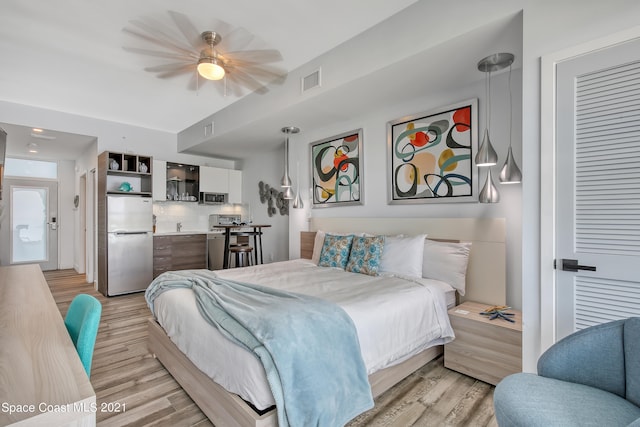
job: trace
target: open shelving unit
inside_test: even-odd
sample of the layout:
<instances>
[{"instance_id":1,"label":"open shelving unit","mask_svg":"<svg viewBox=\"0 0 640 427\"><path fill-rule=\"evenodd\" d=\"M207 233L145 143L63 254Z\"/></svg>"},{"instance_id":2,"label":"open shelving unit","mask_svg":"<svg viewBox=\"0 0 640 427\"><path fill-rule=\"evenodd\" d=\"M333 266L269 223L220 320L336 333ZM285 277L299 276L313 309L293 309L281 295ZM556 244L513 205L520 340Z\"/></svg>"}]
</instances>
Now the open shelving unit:
<instances>
[{"instance_id":1,"label":"open shelving unit","mask_svg":"<svg viewBox=\"0 0 640 427\"><path fill-rule=\"evenodd\" d=\"M99 181L99 187L101 178L103 178L105 194L124 194L152 196L152 157L128 153L104 152L98 157ZM121 185L126 182L134 189L131 191L124 191L120 190Z\"/></svg>"}]
</instances>

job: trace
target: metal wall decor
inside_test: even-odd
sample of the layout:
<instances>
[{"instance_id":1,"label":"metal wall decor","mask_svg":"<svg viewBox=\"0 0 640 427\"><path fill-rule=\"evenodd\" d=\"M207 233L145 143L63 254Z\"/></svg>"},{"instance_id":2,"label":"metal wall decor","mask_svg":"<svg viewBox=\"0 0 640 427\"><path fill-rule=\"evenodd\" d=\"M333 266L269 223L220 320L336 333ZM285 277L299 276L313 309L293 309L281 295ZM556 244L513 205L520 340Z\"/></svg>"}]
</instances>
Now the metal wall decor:
<instances>
[{"instance_id":1,"label":"metal wall decor","mask_svg":"<svg viewBox=\"0 0 640 427\"><path fill-rule=\"evenodd\" d=\"M288 200L284 199L284 193L264 182L260 181L259 184L259 194L261 203L267 204L267 211L269 218L279 212L283 216L289 214L289 205Z\"/></svg>"}]
</instances>

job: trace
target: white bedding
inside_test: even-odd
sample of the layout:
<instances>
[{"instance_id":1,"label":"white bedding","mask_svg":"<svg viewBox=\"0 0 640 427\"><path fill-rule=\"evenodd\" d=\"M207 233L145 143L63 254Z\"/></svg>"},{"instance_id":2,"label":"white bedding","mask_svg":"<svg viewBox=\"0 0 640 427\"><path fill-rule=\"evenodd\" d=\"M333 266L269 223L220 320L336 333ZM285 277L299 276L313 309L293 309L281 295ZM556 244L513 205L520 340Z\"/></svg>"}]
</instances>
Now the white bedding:
<instances>
[{"instance_id":1,"label":"white bedding","mask_svg":"<svg viewBox=\"0 0 640 427\"><path fill-rule=\"evenodd\" d=\"M447 296L455 291L446 283L428 279L410 279L391 276L369 276L326 267L318 267L309 260L294 260L250 267L216 271L220 277L245 282L258 284L326 299L341 306L352 319L356 327L363 357L368 374L403 361L429 347L451 341L454 335L447 314ZM190 289L174 289L161 294L154 302L156 318L169 337L196 366L224 388L250 402L260 410L275 404L261 363L253 354L228 340L202 318L196 306L194 295Z\"/></svg>"}]
</instances>

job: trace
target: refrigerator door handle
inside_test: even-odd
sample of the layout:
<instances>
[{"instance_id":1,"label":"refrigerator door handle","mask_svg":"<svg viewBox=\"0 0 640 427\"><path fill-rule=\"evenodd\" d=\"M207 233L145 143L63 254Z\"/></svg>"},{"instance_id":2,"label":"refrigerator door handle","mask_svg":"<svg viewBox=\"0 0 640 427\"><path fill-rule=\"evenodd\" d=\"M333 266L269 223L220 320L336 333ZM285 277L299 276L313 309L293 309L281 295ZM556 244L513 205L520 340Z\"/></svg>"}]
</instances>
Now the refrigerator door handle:
<instances>
[{"instance_id":1,"label":"refrigerator door handle","mask_svg":"<svg viewBox=\"0 0 640 427\"><path fill-rule=\"evenodd\" d=\"M119 231L115 231L111 233L117 235L133 235L144 234L148 234L148 232L144 231L137 232Z\"/></svg>"}]
</instances>

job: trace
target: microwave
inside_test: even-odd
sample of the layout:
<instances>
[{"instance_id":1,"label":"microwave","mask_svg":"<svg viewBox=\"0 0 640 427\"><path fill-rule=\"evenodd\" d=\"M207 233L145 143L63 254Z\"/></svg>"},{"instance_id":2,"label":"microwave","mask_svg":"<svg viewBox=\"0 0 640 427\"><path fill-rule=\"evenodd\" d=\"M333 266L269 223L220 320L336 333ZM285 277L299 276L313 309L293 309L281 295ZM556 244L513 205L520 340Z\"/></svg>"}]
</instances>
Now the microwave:
<instances>
[{"instance_id":1,"label":"microwave","mask_svg":"<svg viewBox=\"0 0 640 427\"><path fill-rule=\"evenodd\" d=\"M228 193L218 193L204 192L200 192L200 196L199 200L201 204L224 204L228 202Z\"/></svg>"}]
</instances>

